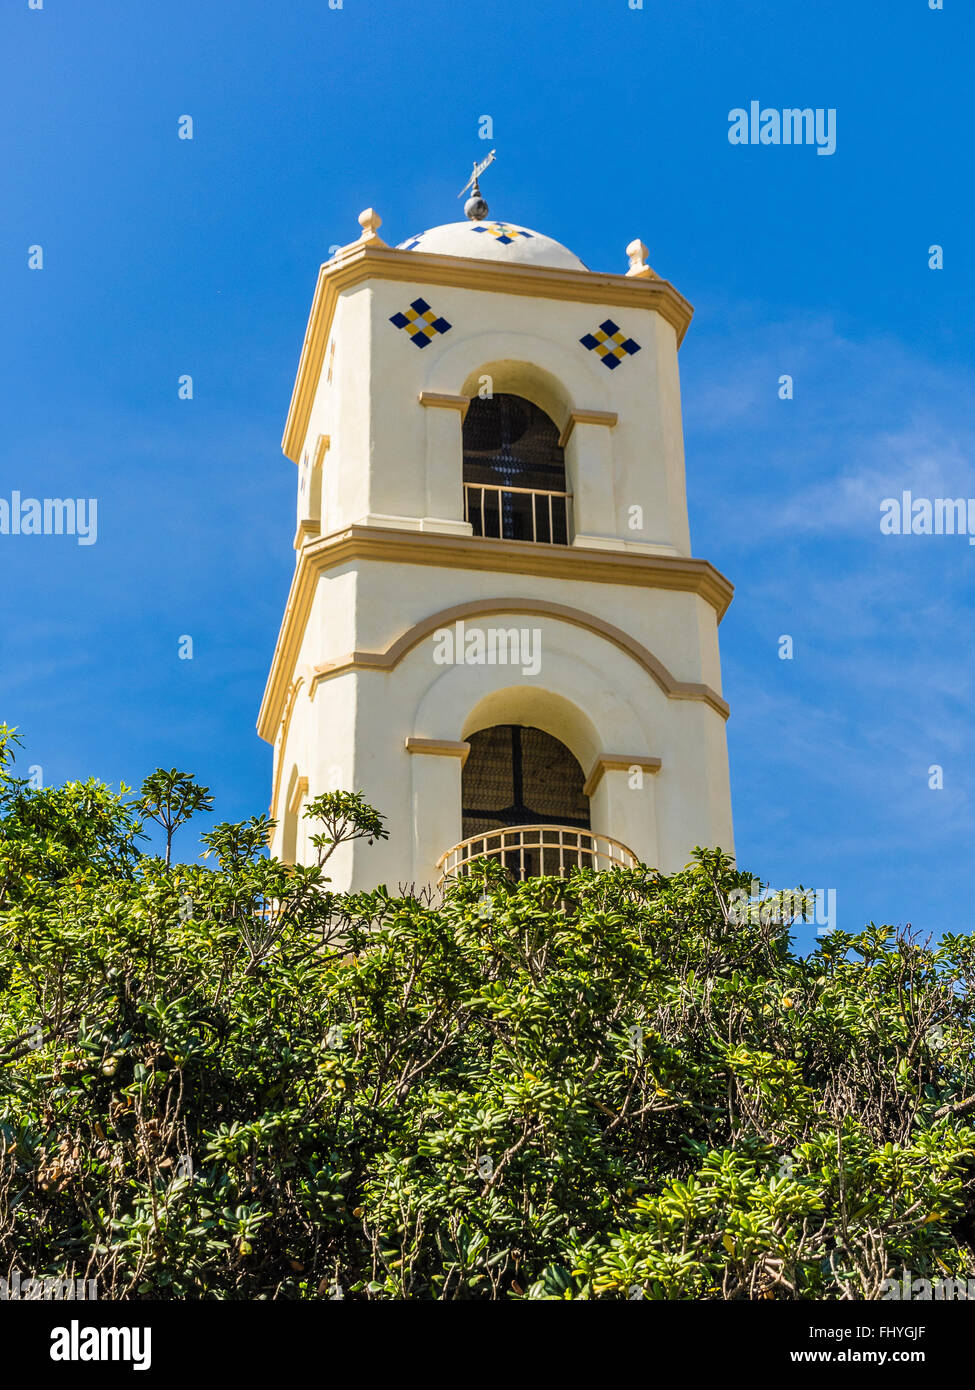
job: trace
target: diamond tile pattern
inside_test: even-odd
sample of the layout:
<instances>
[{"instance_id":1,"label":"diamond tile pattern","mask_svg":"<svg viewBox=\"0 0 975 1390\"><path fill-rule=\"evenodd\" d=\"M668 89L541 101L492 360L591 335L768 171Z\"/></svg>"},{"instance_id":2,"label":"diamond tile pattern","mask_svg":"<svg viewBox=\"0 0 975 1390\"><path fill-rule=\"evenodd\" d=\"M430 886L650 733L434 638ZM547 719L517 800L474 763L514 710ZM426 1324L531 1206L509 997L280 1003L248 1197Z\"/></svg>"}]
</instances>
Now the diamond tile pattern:
<instances>
[{"instance_id":1,"label":"diamond tile pattern","mask_svg":"<svg viewBox=\"0 0 975 1390\"><path fill-rule=\"evenodd\" d=\"M397 328L406 331L413 344L419 348L424 348L439 334L444 334L450 330L452 325L442 317L438 317L424 298L415 299L406 311L394 314L389 321Z\"/></svg>"},{"instance_id":2,"label":"diamond tile pattern","mask_svg":"<svg viewBox=\"0 0 975 1390\"><path fill-rule=\"evenodd\" d=\"M609 371L614 370L628 357L633 355L641 350L641 346L631 338L625 336L616 323L610 319L606 319L594 333L587 334L578 341L590 351L595 351Z\"/></svg>"},{"instance_id":3,"label":"diamond tile pattern","mask_svg":"<svg viewBox=\"0 0 975 1390\"><path fill-rule=\"evenodd\" d=\"M478 223L472 226L472 232L494 236L502 245L512 244L517 238L533 239L533 234L525 230L508 226L502 223Z\"/></svg>"}]
</instances>

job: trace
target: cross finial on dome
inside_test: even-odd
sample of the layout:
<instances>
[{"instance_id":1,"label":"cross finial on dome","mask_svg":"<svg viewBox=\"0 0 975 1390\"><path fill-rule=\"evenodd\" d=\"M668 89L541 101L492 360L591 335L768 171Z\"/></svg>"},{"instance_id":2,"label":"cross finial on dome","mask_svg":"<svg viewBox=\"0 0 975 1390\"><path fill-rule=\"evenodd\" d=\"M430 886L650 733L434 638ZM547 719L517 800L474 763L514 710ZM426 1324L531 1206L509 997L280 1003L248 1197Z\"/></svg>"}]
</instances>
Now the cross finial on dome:
<instances>
[{"instance_id":1,"label":"cross finial on dome","mask_svg":"<svg viewBox=\"0 0 975 1390\"><path fill-rule=\"evenodd\" d=\"M462 197L465 192L471 189L471 196L465 203L464 211L469 220L476 221L484 220L488 215L489 209L487 204L481 195L478 179L484 171L496 158L496 151L492 150L480 163L475 162L471 178L461 191L458 197Z\"/></svg>"}]
</instances>

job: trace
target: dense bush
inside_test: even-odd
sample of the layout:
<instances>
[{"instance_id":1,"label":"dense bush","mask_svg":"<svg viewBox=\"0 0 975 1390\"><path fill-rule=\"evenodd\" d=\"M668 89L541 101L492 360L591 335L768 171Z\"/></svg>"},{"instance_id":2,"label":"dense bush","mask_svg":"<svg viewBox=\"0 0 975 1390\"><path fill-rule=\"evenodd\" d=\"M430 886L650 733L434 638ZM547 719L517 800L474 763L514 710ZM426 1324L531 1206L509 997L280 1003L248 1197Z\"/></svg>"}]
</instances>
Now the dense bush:
<instances>
[{"instance_id":1,"label":"dense bush","mask_svg":"<svg viewBox=\"0 0 975 1390\"><path fill-rule=\"evenodd\" d=\"M969 937L949 937L935 951L885 927L827 937L808 960L790 952L788 925L738 922L728 898L751 881L718 852L703 852L670 879L645 869L508 883L496 866L450 888L436 904L387 894L332 896L323 869L287 866L266 858L266 821L214 828L202 867L140 854L138 814L160 818L170 843L181 818L210 801L180 773L154 773L135 802L93 783L37 792L13 777L5 734L0 791L0 1272L97 1277L103 1298L876 1298L886 1275L971 1276L975 1164L971 993L975 954ZM315 803L322 860L344 837L385 835L381 819L357 797L341 793Z\"/></svg>"}]
</instances>

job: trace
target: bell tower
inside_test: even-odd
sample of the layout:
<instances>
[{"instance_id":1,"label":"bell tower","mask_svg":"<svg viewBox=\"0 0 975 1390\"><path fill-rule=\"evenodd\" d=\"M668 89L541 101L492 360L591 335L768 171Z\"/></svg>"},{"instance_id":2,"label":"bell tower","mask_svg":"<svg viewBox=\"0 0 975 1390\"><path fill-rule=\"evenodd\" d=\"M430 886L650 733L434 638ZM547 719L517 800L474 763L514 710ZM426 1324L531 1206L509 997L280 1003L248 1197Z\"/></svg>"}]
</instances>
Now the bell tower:
<instances>
[{"instance_id":1,"label":"bell tower","mask_svg":"<svg viewBox=\"0 0 975 1390\"><path fill-rule=\"evenodd\" d=\"M625 274L591 272L568 248L531 228L490 219L474 171L466 220L435 227L392 247L380 235L381 218L371 209L360 214L360 237L338 251L319 272L283 441L284 454L297 465L296 567L260 713L258 730L273 746L273 853L293 862L313 861L302 804L325 790L357 789L388 818L389 841L343 845L328 865L336 889L435 883L483 853L500 859L516 874L555 873L575 863L602 869L639 860L670 873L683 865L696 844L734 848L717 628L733 594L729 581L690 551L677 354L693 310L675 288L651 269L643 243L631 242Z\"/></svg>"}]
</instances>

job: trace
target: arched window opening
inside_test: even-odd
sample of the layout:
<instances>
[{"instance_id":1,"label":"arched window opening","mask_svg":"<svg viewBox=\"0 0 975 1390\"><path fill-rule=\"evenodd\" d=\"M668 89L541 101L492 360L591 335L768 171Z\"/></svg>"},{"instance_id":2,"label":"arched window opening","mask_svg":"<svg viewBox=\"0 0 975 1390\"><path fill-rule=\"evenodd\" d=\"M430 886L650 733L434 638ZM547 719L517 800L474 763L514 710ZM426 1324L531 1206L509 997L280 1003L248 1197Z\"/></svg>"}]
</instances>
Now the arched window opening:
<instances>
[{"instance_id":1,"label":"arched window opening","mask_svg":"<svg viewBox=\"0 0 975 1390\"><path fill-rule=\"evenodd\" d=\"M517 878L542 874L564 873L571 863L588 862L589 802L583 791L584 772L570 751L558 740L538 728L515 725L500 725L475 733L469 739L471 750L462 774L463 837L486 836L482 848L472 845L472 855L485 852L501 859ZM522 828L509 836L509 827Z\"/></svg>"},{"instance_id":2,"label":"arched window opening","mask_svg":"<svg viewBox=\"0 0 975 1390\"><path fill-rule=\"evenodd\" d=\"M489 398L472 398L463 425L463 475L466 519L471 523L475 535L507 539L569 544L571 498L566 489L564 456L557 425L533 402L511 394L499 393Z\"/></svg>"},{"instance_id":3,"label":"arched window opening","mask_svg":"<svg viewBox=\"0 0 975 1390\"><path fill-rule=\"evenodd\" d=\"M536 824L590 828L589 803L583 791L584 777L582 768L564 743L537 728L517 725L498 725L469 736L471 750L463 770L463 836L508 826Z\"/></svg>"},{"instance_id":4,"label":"arched window opening","mask_svg":"<svg viewBox=\"0 0 975 1390\"><path fill-rule=\"evenodd\" d=\"M491 726L466 737L471 749L462 772L463 840L443 853L438 864L444 880L478 871L472 867L484 858L500 861L516 880L539 876L565 876L576 867L598 871L635 867L637 857L625 845L605 834L591 830L589 805L582 767L563 743L537 727L507 724Z\"/></svg>"}]
</instances>

